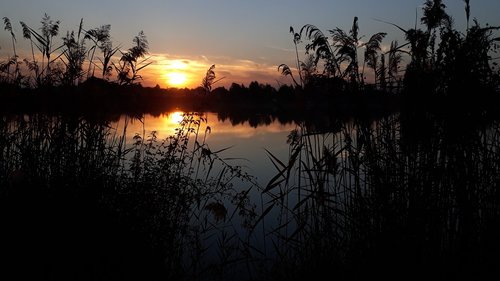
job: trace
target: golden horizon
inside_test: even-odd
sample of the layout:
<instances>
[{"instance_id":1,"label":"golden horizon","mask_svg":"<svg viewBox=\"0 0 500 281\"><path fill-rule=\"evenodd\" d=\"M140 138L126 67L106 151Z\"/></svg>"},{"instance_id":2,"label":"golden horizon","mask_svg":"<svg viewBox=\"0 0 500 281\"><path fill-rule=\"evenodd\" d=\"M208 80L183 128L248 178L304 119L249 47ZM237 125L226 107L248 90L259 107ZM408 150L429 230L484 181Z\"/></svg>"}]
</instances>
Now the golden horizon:
<instances>
[{"instance_id":1,"label":"golden horizon","mask_svg":"<svg viewBox=\"0 0 500 281\"><path fill-rule=\"evenodd\" d=\"M281 76L277 69L277 66L261 64L252 61L227 58L217 58L209 59L204 56L195 57L183 56L175 56L164 54L151 54L153 63L149 66L143 69L141 84L147 87L153 87L157 85L161 88L187 88L194 89L201 86L202 80L210 66L214 64L216 65L215 71L217 80L223 78L213 86L229 88L232 83L249 85L253 81L257 81L264 84L269 84L276 86L277 81L281 84L291 84L287 77Z\"/></svg>"}]
</instances>

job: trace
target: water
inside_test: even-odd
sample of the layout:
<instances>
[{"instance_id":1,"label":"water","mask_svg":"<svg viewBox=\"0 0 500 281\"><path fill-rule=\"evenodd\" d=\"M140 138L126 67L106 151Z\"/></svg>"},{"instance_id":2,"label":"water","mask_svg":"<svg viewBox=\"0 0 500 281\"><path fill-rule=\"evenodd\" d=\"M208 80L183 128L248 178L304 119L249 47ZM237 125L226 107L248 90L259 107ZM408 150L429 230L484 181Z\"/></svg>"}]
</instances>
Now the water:
<instances>
[{"instance_id":1,"label":"water","mask_svg":"<svg viewBox=\"0 0 500 281\"><path fill-rule=\"evenodd\" d=\"M478 268L489 269L494 265L491 252L485 249L498 244L488 240L489 235L498 231L496 224L499 205L495 203L500 173L498 148L500 144L498 124L475 123L469 119L428 117L420 116L420 120L397 115L377 120L359 120L343 121L332 130L305 123L280 124L276 121L260 126L252 127L245 123L234 124L221 120L214 114L207 114L208 125L213 129L207 141L214 150L230 147L222 157L243 158L245 168L258 178L259 188L251 192L251 200L257 203L257 214L266 213L259 225L259 234L252 236L253 246L264 252L266 257L276 257L276 252L265 246L274 243L281 253L295 259L302 255L319 263L324 259L321 255L327 253L330 258L339 260L354 259L375 270L385 262L396 264L403 270L419 263L426 271L461 272L460 263L474 271ZM151 127L161 128L162 124L171 122L161 118L149 117ZM288 166L278 179L274 178L281 168L278 160ZM298 136L295 143L286 143L292 130ZM176 120L178 113L166 116L167 120ZM276 157L275 166L265 148ZM401 264L398 255L411 260ZM324 242L309 245L311 238ZM272 189L270 184L277 183L284 179ZM144 123L147 129L148 120L147 116ZM478 256L482 263L475 261ZM234 163L242 164L240 159Z\"/></svg>"},{"instance_id":2,"label":"water","mask_svg":"<svg viewBox=\"0 0 500 281\"><path fill-rule=\"evenodd\" d=\"M287 142L287 136L296 128L297 124L293 122L282 123L276 119L266 123L250 125L249 121L236 121L219 117L217 113L200 113L205 119L200 129L200 133L204 134L208 126L211 131L207 133L206 140L212 151L217 151L229 148L220 153L220 157L226 159L230 164L243 166L248 173L256 177L259 184L265 186L270 179L275 175L275 169L268 157L266 149L273 152L278 158L285 159L288 157L289 149ZM118 122L112 123L117 131L122 131L125 122L128 122L127 133L127 138L129 145L133 142L133 137L137 134L146 138L154 131L160 140L176 133L176 129L186 113L179 111L174 111L158 116L153 116L147 113L139 119L135 119L122 115Z\"/></svg>"},{"instance_id":3,"label":"water","mask_svg":"<svg viewBox=\"0 0 500 281\"><path fill-rule=\"evenodd\" d=\"M46 228L49 233L38 237L55 237L69 222L75 230L69 232L68 236L90 241L89 249L99 251L94 245L114 245L108 253L125 254L115 249L130 251L125 260L137 265L139 271L151 267L166 271L169 278L241 280L266 277L273 280L304 279L331 273L334 268L338 279L372 276L397 276L411 272L421 277L485 276L499 271L500 199L500 122L480 116L434 116L430 114L396 114L373 120L360 119L342 120L325 116L316 120L296 118L280 119L270 116L251 115L246 117L208 113L193 115L198 123L179 124L183 118L182 112L173 112L159 116L144 115L134 118L123 115L107 120L76 116L57 117L40 114L3 117L0 124L0 152L0 181L2 188L3 215L15 229L27 229L21 233L37 233ZM19 239L36 249L48 254L43 238ZM56 247L45 261L51 266L60 260L57 253L69 255L63 247ZM190 138L167 138L188 127L194 129ZM136 255L152 258L145 263L134 259ZM96 267L106 271L106 263L96 262ZM159 141L149 143L153 130ZM23 237L14 232L9 241ZM57 238L50 238L51 244L58 245ZM125 146L119 145L122 134ZM251 176L242 176L241 171Z\"/></svg>"}]
</instances>

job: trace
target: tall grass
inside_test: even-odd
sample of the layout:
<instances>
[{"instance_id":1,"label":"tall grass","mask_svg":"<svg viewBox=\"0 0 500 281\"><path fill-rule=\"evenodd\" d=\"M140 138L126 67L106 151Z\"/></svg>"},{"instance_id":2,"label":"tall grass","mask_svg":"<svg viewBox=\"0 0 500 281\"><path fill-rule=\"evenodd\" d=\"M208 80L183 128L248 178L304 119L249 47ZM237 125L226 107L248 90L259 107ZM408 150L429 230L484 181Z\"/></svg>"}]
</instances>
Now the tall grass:
<instances>
[{"instance_id":1,"label":"tall grass","mask_svg":"<svg viewBox=\"0 0 500 281\"><path fill-rule=\"evenodd\" d=\"M355 120L342 124L338 130L325 133L303 124L289 135L290 155L287 160L280 160L269 151L270 158L278 169L276 175L262 192L266 201L264 211L259 221L270 221L275 214L281 219L275 224L267 224L266 234L280 258L269 270L269 274L279 280L300 280L325 274L343 279L356 277L413 275L449 277L467 274L482 276L497 270L495 253L500 244L492 238L499 233L498 185L500 176L499 129L497 121L490 124L464 117L442 118L430 115L410 116L403 114L368 122Z\"/></svg>"},{"instance_id":2,"label":"tall grass","mask_svg":"<svg viewBox=\"0 0 500 281\"><path fill-rule=\"evenodd\" d=\"M67 222L60 220L61 228L70 221L78 219L72 215L72 202L84 206L97 206L97 217L108 214L110 220L127 226L127 231L143 237L155 260L161 265L159 271L164 278L189 280L228 275L231 268L246 270L244 266L235 266L246 261L241 251L244 240L240 235L246 233L243 224L250 225L255 209L250 203L247 196L253 184L253 178L243 172L241 167L231 165L218 155L223 151L211 151L206 141L210 133L202 115L186 115L175 134L163 140L158 139L155 132L138 134L133 139L132 145L126 138L128 122L121 130L110 122L91 117L34 115L3 116L0 122L0 172L1 200L5 205L1 215L12 221L21 221L53 206L60 206L58 202L69 202L53 212L60 214L68 213ZM43 218L40 223L43 228L50 228L49 218ZM18 215L16 206L23 206L26 216ZM99 262L99 252L89 258ZM42 230L38 229L32 233L34 239ZM83 240L92 239L83 235L76 235ZM84 211L76 210L83 213L81 217L91 217ZM130 241L130 252L133 248L135 241ZM8 233L16 233L17 229L9 229ZM110 272L118 277L121 272ZM54 249L65 246L55 244ZM51 254L46 259L50 263Z\"/></svg>"},{"instance_id":3,"label":"tall grass","mask_svg":"<svg viewBox=\"0 0 500 281\"><path fill-rule=\"evenodd\" d=\"M109 80L114 69L117 75L117 81L121 84L134 84L141 79L140 71L152 63L147 61L151 58L147 56L149 47L146 35L141 31L133 39L134 45L126 51L121 51L119 46L113 48L110 34L111 26L107 25L87 30L83 27L83 19L81 19L78 30L69 32L58 41L60 26L60 20L53 21L49 15L44 14L40 28L33 28L22 21L20 22L24 39L30 40L31 52L31 58L19 59L16 52L16 46L17 42L12 24L9 18L3 17L5 28L11 34L14 56L10 57L4 62L0 61L0 81L4 87L10 86L16 88L43 88L49 86L76 86L85 79L94 77L96 67L100 69L103 79ZM96 48L102 52L101 57L96 57L100 62L100 66L95 62ZM114 62L113 57L119 50L122 55L119 61ZM88 64L88 68L84 71L84 64ZM35 55L35 48L41 53ZM90 47L85 46L90 41ZM11 67L16 67L12 73Z\"/></svg>"},{"instance_id":4,"label":"tall grass","mask_svg":"<svg viewBox=\"0 0 500 281\"><path fill-rule=\"evenodd\" d=\"M143 117L128 118L123 127L96 117L52 116L42 114L5 116L0 119L0 193L2 222L7 221L4 233L24 234L0 240L16 245L33 244L44 228L55 229L47 236L57 250L57 232L66 229L66 225L98 220L97 234L87 231L75 236L80 241L105 239L126 241L126 246L114 248L116 252L131 251L131 255L145 257L133 263L143 273L150 272L146 265L156 264L158 276L172 280L240 279L293 280L319 277L325 274L340 279L371 276L388 276L409 273L421 276L453 277L465 274L478 275L498 272L496 254L500 247L496 238L500 232L500 205L498 187L500 180L500 127L498 122L472 116L439 117L428 113L405 113L374 120L353 120L334 123L327 129L302 122L289 136L290 156L284 160L267 152L278 171L265 187L257 188L254 178L222 157L227 149L212 150L208 143L211 131L203 115L187 114L173 136L161 140L155 132L140 132L131 140L127 138L128 122L144 122ZM125 226L107 234L108 222ZM45 264L56 257L46 250ZM98 252L87 257L101 264ZM35 230L18 225L36 225ZM120 270L105 273L118 276ZM121 259L116 256L112 260L119 264ZM136 247L149 250L139 252Z\"/></svg>"}]
</instances>

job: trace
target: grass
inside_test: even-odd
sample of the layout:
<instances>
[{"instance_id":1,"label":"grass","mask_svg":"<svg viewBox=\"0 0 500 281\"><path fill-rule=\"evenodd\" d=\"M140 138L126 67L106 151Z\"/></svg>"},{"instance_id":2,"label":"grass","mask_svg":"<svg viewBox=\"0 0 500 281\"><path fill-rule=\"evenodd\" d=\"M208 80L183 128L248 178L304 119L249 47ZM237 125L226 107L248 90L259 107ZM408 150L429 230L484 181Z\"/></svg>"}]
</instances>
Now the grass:
<instances>
[{"instance_id":1,"label":"grass","mask_svg":"<svg viewBox=\"0 0 500 281\"><path fill-rule=\"evenodd\" d=\"M194 279L218 274L242 261L241 254L235 250L241 248L242 240L234 234L238 231L244 232L243 222L252 219L254 212L246 196L252 187L252 178L244 173L240 167L231 166L205 143L210 130L203 130L204 120L203 115L187 114L175 134L161 141L153 133L134 136L132 145L127 144L126 135L127 125L119 132L110 122L90 117L33 114L29 115L3 116L0 125L0 150L2 154L0 165L0 176L3 232L1 241L7 250L1 256L7 274L20 270L21 277L39 277L47 279L93 278L92 274L104 279L135 280L142 278ZM44 271L29 273L20 269L32 267ZM249 186L244 190L234 187L233 183ZM34 261L32 257L39 257L42 261ZM10 259L14 255L18 258Z\"/></svg>"},{"instance_id":2,"label":"grass","mask_svg":"<svg viewBox=\"0 0 500 281\"><path fill-rule=\"evenodd\" d=\"M500 123L480 115L441 116L418 111L371 119L338 120L327 127L304 122L289 134L290 157L281 160L268 150L268 156L278 171L266 186L258 186L253 177L220 156L226 149L213 152L208 144L210 132L203 115L187 114L174 135L159 140L155 132L137 134L132 140L127 140L127 121L141 122L141 117L128 117L124 127L120 129L98 117L42 114L3 116L0 123L0 187L2 234L2 265L7 273L18 272L21 277L51 280L100 278L106 280L162 279L185 280L213 279L294 280L318 277L328 274L342 280L356 277L412 275L441 277L480 276L498 272L495 254L500 248L498 241L500 214L498 186L500 175Z\"/></svg>"},{"instance_id":3,"label":"grass","mask_svg":"<svg viewBox=\"0 0 500 281\"><path fill-rule=\"evenodd\" d=\"M470 6L466 1L467 30L456 30L441 1L425 1L422 20L426 28L405 29L388 22L405 34L406 44L391 43L390 51L383 53L380 47L386 33L377 33L364 44L360 44L358 20L355 16L350 32L335 28L328 37L310 23L296 33L291 27L297 58L298 83L286 64L277 68L291 77L295 87L284 85L277 89L254 81L247 87L233 83L229 90L211 87L216 81L213 65L199 89L187 90L145 88L135 83L142 78L138 72L148 66L148 42L142 31L133 40L135 46L122 53L120 62L111 61L120 48L111 46L109 25L85 31L81 20L77 35L68 32L60 48L53 44L60 25L45 14L41 29L45 36L21 22L24 38L31 42L33 60L25 59L25 68L16 54L15 35L9 18L3 18L5 29L11 33L14 55L0 64L0 86L4 90L2 111L24 114L3 114L0 120L0 175L1 271L25 279L68 280L155 280L244 279L285 280L318 279L324 276L340 279L415 275L424 278L483 277L500 272L498 261L500 226L500 126L496 112L499 72L493 57L498 48L497 27L469 24ZM144 110L159 112L177 103L193 109L215 109L235 124L248 119L253 127L277 119L298 122L298 127L289 134L290 154L285 161L267 151L277 173L265 186L258 186L253 177L220 156L226 149L212 151L207 141L211 130L202 114L187 114L174 135L160 140L154 132L144 132L127 141L127 123L121 131L100 117L71 112L111 112L133 112L140 123ZM327 110L348 119L318 124ZM305 62L301 62L296 49L302 38L307 39ZM375 85L365 84L365 65L373 69ZM403 76L401 69L402 53L408 54L410 59ZM102 54L101 68L94 58L97 47ZM358 50L366 49L361 72ZM36 60L33 45L41 52L42 62ZM118 83L108 82L114 69ZM96 66L104 79L94 78ZM92 48L86 50L84 41L91 40ZM249 198L260 198L261 202L252 202Z\"/></svg>"},{"instance_id":4,"label":"grass","mask_svg":"<svg viewBox=\"0 0 500 281\"><path fill-rule=\"evenodd\" d=\"M279 213L280 223L267 228L267 234L280 258L268 271L277 280L298 280L323 276L334 276L340 279L374 276L401 276L407 274L423 277L437 276L443 278L470 276L485 276L498 270L495 254L500 244L492 239L499 231L498 181L500 176L499 131L498 122L486 123L457 116L441 118L429 114L421 116L409 116L398 114L371 122L354 120L340 125L337 131L329 132L316 131L312 126L301 125L289 136L290 156L285 162L268 153L278 172L262 192L266 199L264 216L272 220L272 214Z\"/></svg>"}]
</instances>

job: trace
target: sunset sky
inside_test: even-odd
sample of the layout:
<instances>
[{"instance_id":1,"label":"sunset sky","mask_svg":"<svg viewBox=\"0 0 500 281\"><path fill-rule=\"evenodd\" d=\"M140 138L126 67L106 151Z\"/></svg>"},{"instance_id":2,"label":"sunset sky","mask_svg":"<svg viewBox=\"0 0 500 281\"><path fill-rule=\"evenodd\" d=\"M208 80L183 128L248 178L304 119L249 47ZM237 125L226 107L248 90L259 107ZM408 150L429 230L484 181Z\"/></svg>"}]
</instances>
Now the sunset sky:
<instances>
[{"instance_id":1,"label":"sunset sky","mask_svg":"<svg viewBox=\"0 0 500 281\"><path fill-rule=\"evenodd\" d=\"M158 84L162 87L195 87L199 85L202 77L210 65L215 64L217 78L225 77L218 85L228 87L232 82L248 84L252 80L277 86L281 83L290 83L289 79L280 76L276 66L283 63L294 65L295 52L289 28L293 26L297 31L305 24L314 24L324 31L338 27L349 31L354 15L359 17L360 33L367 36L380 31L389 32L383 44L388 45L393 40L403 41L400 31L386 24L374 20L375 18L389 21L408 28L414 26L416 8L420 19L423 0L316 0L312 1L296 0L148 0L140 1L124 0L120 1L72 0L5 0L0 2L0 18L7 17L12 21L17 40L18 52L21 58L30 57L29 43L22 38L22 31L19 21L23 21L32 27L38 28L45 12L55 20L61 20L59 39L69 31L78 29L80 19L84 18L84 27L88 29L111 23L112 42L124 50L132 46L132 38L142 29L149 40L152 65L145 70L143 85L152 86ZM471 0L472 18L476 17L482 24L500 25L500 0ZM464 0L447 0L447 12L454 17L456 29L465 30ZM3 30L3 21L0 33L0 61L4 61L12 52L10 34ZM299 52L303 54L303 44Z\"/></svg>"}]
</instances>

